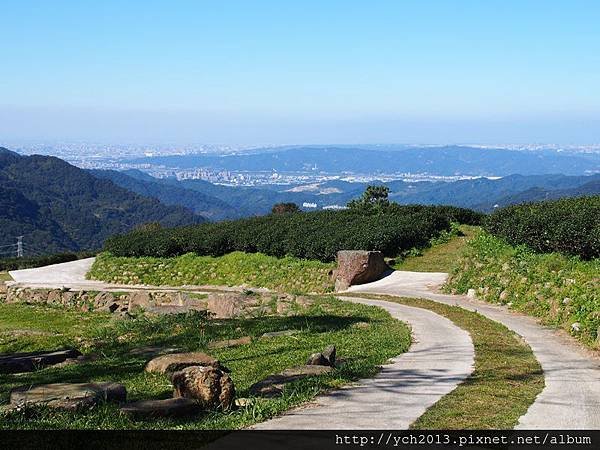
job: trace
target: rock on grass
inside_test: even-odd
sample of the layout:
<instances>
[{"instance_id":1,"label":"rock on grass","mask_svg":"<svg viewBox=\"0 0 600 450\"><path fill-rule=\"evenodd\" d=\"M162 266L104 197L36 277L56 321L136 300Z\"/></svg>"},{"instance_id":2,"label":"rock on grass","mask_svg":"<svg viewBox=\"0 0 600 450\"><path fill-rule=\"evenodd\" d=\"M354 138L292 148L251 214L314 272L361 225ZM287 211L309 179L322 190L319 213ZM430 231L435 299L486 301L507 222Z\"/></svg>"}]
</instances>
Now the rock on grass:
<instances>
[{"instance_id":1,"label":"rock on grass","mask_svg":"<svg viewBox=\"0 0 600 450\"><path fill-rule=\"evenodd\" d=\"M234 402L235 394L234 384L229 375L222 371L213 367L207 366L191 366L174 373L172 377L172 382L175 388L174 397L192 399L198 402L203 409L229 409Z\"/></svg>"},{"instance_id":2,"label":"rock on grass","mask_svg":"<svg viewBox=\"0 0 600 450\"><path fill-rule=\"evenodd\" d=\"M103 383L59 383L30 386L23 386L13 389L10 393L10 404L16 407L26 405L43 405L53 408L69 410L76 410L91 407L103 401L125 402L126 398L126 389L122 384L110 382Z\"/></svg>"},{"instance_id":3,"label":"rock on grass","mask_svg":"<svg viewBox=\"0 0 600 450\"><path fill-rule=\"evenodd\" d=\"M192 352L188 353L176 353L160 356L153 359L148 362L144 371L170 375L187 367L194 366L209 366L224 371L228 371L218 360L205 353L199 352Z\"/></svg>"}]
</instances>

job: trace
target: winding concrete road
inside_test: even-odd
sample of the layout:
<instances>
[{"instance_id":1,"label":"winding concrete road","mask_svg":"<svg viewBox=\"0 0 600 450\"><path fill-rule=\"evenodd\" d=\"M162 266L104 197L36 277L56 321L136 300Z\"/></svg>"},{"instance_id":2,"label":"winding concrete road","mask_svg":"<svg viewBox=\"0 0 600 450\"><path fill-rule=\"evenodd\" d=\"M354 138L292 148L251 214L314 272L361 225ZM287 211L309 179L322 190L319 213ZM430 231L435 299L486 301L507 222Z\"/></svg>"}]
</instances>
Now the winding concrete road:
<instances>
[{"instance_id":1,"label":"winding concrete road","mask_svg":"<svg viewBox=\"0 0 600 450\"><path fill-rule=\"evenodd\" d=\"M353 300L383 307L396 317L410 324L417 341L407 353L397 358L372 380L363 380L356 386L320 397L312 407L298 409L288 414L260 425L261 428L399 428L406 427L439 398L451 390L470 373L473 356L470 337L446 319L428 311L387 302L353 298ZM596 355L586 351L569 337L538 324L535 319L512 312L505 307L489 304L463 296L440 294L437 290L447 277L446 273L429 273L396 271L379 281L349 288L350 293L371 293L428 299L469 309L503 324L523 337L530 346L544 371L546 387L519 422L517 429L600 429L600 361ZM85 274L94 261L89 259L39 268L10 272L16 286L58 288L112 290L156 289L165 290L182 288L113 285L85 279Z\"/></svg>"},{"instance_id":2,"label":"winding concrete road","mask_svg":"<svg viewBox=\"0 0 600 450\"><path fill-rule=\"evenodd\" d=\"M288 412L281 416L257 425L254 429L406 429L432 405L466 379L473 370L474 350L470 335L447 319L430 311L389 302L356 298L343 297L344 300L381 307L389 312L392 316L409 324L412 329L413 343L407 352L393 359L391 364L385 365L379 374L371 379L362 380L351 386L317 397L314 402Z\"/></svg>"},{"instance_id":3,"label":"winding concrete road","mask_svg":"<svg viewBox=\"0 0 600 450\"><path fill-rule=\"evenodd\" d=\"M473 310L493 320L500 322L523 337L530 346L543 369L545 378L545 388L528 410L520 419L517 428L524 429L600 429L600 362L596 356L585 350L571 339L555 331L538 324L535 319L512 312L505 307L490 304L463 296L445 295L435 291L445 281L447 273L424 273L396 271L381 280L372 283L351 287L348 291L354 293L374 293L398 296L424 298Z\"/></svg>"}]
</instances>

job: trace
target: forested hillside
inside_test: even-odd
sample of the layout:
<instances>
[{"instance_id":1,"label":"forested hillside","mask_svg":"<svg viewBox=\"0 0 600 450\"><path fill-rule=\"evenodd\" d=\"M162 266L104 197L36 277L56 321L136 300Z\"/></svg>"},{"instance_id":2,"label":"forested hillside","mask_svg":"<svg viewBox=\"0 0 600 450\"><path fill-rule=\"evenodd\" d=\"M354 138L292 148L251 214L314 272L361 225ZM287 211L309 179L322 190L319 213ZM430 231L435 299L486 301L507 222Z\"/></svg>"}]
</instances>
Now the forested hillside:
<instances>
[{"instance_id":1,"label":"forested hillside","mask_svg":"<svg viewBox=\"0 0 600 450\"><path fill-rule=\"evenodd\" d=\"M158 200L140 196L115 185L111 181L99 179L82 170L54 157L40 156L22 156L0 147L0 245L14 244L17 236L24 235L26 256L37 253L51 253L69 250L96 249L100 247L107 236L128 231L138 225L150 222L159 222L167 227L203 222L203 218L180 206L164 206Z\"/></svg>"},{"instance_id":2,"label":"forested hillside","mask_svg":"<svg viewBox=\"0 0 600 450\"><path fill-rule=\"evenodd\" d=\"M90 173L96 177L109 180L121 187L141 195L155 198L165 205L177 205L185 207L206 218L215 221L238 218L243 216L239 210L219 198L206 193L185 188L176 183L171 183L157 179L138 171L121 172L110 170L91 170Z\"/></svg>"}]
</instances>

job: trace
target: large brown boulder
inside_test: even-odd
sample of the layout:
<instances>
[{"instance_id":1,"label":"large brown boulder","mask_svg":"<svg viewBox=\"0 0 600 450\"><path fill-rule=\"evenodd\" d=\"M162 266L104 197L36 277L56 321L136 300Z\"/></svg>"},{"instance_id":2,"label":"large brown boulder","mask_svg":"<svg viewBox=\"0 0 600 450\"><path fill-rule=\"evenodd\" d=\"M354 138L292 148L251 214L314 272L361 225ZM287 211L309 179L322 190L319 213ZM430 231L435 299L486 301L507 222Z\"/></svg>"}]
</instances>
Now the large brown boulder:
<instances>
[{"instance_id":1,"label":"large brown boulder","mask_svg":"<svg viewBox=\"0 0 600 450\"><path fill-rule=\"evenodd\" d=\"M192 352L188 353L176 353L159 356L149 361L146 366L145 371L165 374L170 375L187 367L194 366L206 366L213 367L220 370L227 371L227 369L222 366L218 360L202 352Z\"/></svg>"},{"instance_id":2,"label":"large brown boulder","mask_svg":"<svg viewBox=\"0 0 600 450\"><path fill-rule=\"evenodd\" d=\"M172 377L172 382L175 389L174 394L174 398L186 398L196 400L201 405L203 409L213 409L218 408L225 409L229 409L234 402L235 392L233 382L227 373L213 367L207 366L192 366L174 373Z\"/></svg>"},{"instance_id":3,"label":"large brown boulder","mask_svg":"<svg viewBox=\"0 0 600 450\"><path fill-rule=\"evenodd\" d=\"M382 253L378 251L346 250L337 252L338 269L335 272L335 287L336 291L344 290L353 285L362 284L378 280L390 269L384 260Z\"/></svg>"}]
</instances>

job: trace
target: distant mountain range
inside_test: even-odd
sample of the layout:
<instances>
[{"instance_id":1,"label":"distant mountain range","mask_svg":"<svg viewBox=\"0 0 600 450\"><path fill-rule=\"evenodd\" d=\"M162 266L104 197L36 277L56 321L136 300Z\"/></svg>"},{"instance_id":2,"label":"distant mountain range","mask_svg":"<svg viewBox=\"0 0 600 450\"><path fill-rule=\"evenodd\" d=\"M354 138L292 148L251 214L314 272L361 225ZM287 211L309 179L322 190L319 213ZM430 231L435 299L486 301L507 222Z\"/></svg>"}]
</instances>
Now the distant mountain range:
<instances>
[{"instance_id":1,"label":"distant mountain range","mask_svg":"<svg viewBox=\"0 0 600 450\"><path fill-rule=\"evenodd\" d=\"M600 172L600 154L566 154L551 150L529 151L518 151L460 146L445 146L443 147L418 147L393 150L376 150L359 148L313 147L288 148L276 151L272 150L259 153L226 155L202 154L159 156L131 159L131 163L159 165L184 169L203 167L236 171L261 171L296 172L309 171L338 174L343 172L358 173L424 173L447 176L460 175L487 176L504 176L514 174L530 175L562 173L568 175L582 175Z\"/></svg>"},{"instance_id":2,"label":"distant mountain range","mask_svg":"<svg viewBox=\"0 0 600 450\"><path fill-rule=\"evenodd\" d=\"M480 178L450 182L412 182L400 181L361 183L353 183L337 180L295 186L285 185L270 185L264 188L246 187L236 187L217 185L201 180L155 179L140 171L131 170L126 172L92 171L95 176L107 178L117 184L140 194L152 196L167 204L185 206L200 214L213 220L231 219L269 213L273 204L281 202L294 202L301 206L305 203L315 204L318 209L333 205L344 206L352 199L360 196L368 184L386 184L390 189L390 199L401 204L446 204L471 208L486 212L492 211L496 206L561 197L600 194L600 174L587 176L549 175L511 175L497 179Z\"/></svg>"},{"instance_id":3,"label":"distant mountain range","mask_svg":"<svg viewBox=\"0 0 600 450\"><path fill-rule=\"evenodd\" d=\"M497 207L501 207L520 203L531 202L555 199L567 197L577 197L593 195L600 195L600 176L593 176L590 181L578 186L567 188L550 189L536 186L516 194L500 198L496 202Z\"/></svg>"},{"instance_id":4,"label":"distant mountain range","mask_svg":"<svg viewBox=\"0 0 600 450\"><path fill-rule=\"evenodd\" d=\"M159 222L167 226L197 223L205 219L180 206L165 206L154 198L144 197L116 185L110 181L98 178L55 157L43 156L21 156L4 148L0 148L0 246L14 244L17 236L24 235L25 255L51 253L69 250L95 249L100 248L105 238L112 234L124 232L138 225L150 222ZM11 247L1 247L0 251L5 250Z\"/></svg>"},{"instance_id":5,"label":"distant mountain range","mask_svg":"<svg viewBox=\"0 0 600 450\"><path fill-rule=\"evenodd\" d=\"M334 205L342 206L360 195L368 184L386 184L390 189L390 199L399 203L447 204L487 211L510 204L563 197L600 194L600 174L586 176L557 174L531 175L510 175L497 179L480 178L448 182L414 182L402 181L359 183L336 180L304 185L271 185L259 188L223 186L200 180L157 179L141 171L82 170L54 157L44 156L23 156L0 147L0 246L14 244L16 236L25 235L25 249L35 253L42 253L99 248L108 235L125 232L138 225L151 222L159 222L166 226L192 224L207 220L225 220L269 213L274 203L287 202L314 204L319 208ZM591 160L583 157L571 169L581 163L580 169ZM375 150L376 155L386 153Z\"/></svg>"},{"instance_id":6,"label":"distant mountain range","mask_svg":"<svg viewBox=\"0 0 600 450\"><path fill-rule=\"evenodd\" d=\"M131 190L139 194L152 196L169 205L182 205L212 220L224 220L266 214L270 212L273 205L280 202L294 202L300 204L316 200L314 194L286 192L291 186L271 186L267 188L222 186L201 180L185 180L179 181L174 178L160 179L154 178L138 170L128 170L123 172L94 170L92 174L97 177L108 179L120 186ZM360 190L363 186L353 186Z\"/></svg>"},{"instance_id":7,"label":"distant mountain range","mask_svg":"<svg viewBox=\"0 0 600 450\"><path fill-rule=\"evenodd\" d=\"M588 176L568 176L560 175L511 175L497 179L480 178L469 180L462 180L449 183L441 182L426 182L418 183L392 182L388 184L392 192L391 199L400 203L445 204L466 207L486 212L493 210L497 206L502 206L529 201L538 201L550 198L600 194L600 174Z\"/></svg>"}]
</instances>

